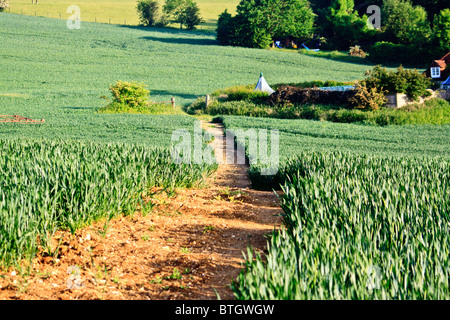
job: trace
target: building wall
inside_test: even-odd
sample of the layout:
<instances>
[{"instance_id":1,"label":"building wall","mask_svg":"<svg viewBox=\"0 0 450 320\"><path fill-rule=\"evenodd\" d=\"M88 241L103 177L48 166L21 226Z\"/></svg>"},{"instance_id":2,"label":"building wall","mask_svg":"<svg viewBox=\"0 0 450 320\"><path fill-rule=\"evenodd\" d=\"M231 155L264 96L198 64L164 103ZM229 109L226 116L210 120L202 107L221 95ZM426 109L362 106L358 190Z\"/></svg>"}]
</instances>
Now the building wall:
<instances>
[{"instance_id":1,"label":"building wall","mask_svg":"<svg viewBox=\"0 0 450 320\"><path fill-rule=\"evenodd\" d=\"M448 91L432 91L432 95L431 96L424 99L420 96L419 101L414 101L410 100L406 94L396 93L397 94L386 95L386 97L388 101L386 104L387 107L396 108L400 108L408 104L415 103L422 103L427 100L434 98L438 98L449 99L450 97L450 92Z\"/></svg>"}]
</instances>

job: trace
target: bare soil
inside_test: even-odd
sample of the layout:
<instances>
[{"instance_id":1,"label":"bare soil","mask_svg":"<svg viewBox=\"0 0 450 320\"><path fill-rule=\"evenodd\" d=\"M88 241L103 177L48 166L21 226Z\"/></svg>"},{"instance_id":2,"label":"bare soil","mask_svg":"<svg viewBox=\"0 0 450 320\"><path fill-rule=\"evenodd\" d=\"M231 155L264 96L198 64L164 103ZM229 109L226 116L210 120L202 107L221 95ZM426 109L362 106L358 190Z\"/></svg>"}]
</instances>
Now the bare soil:
<instances>
[{"instance_id":1,"label":"bare soil","mask_svg":"<svg viewBox=\"0 0 450 320\"><path fill-rule=\"evenodd\" d=\"M175 195L160 194L151 199L155 205L151 213L147 215L137 212L132 216L115 218L109 221L101 221L77 231L74 235L67 231L58 231L53 238L54 255L48 255L42 249L33 261L19 270L10 269L0 272L0 299L43 300L76 300L102 299L108 300L177 299L195 300L228 299L235 298L229 286L242 269L246 251L248 246L261 253L266 249L266 236L279 226L281 209L278 204L277 197L273 192L253 190L247 176L247 166L223 163L206 182L206 187L194 189L177 189ZM205 123L203 127L217 136L212 145L218 154L224 151L220 138L223 133L220 125Z\"/></svg>"}]
</instances>

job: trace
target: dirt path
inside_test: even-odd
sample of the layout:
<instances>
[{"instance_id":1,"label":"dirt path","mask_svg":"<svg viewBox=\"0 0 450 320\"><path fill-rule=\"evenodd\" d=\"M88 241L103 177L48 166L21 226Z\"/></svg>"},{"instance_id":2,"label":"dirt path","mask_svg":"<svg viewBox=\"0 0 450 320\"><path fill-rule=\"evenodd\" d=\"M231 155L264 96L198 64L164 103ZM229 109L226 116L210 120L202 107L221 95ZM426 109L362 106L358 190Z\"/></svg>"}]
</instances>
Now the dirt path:
<instances>
[{"instance_id":1,"label":"dirt path","mask_svg":"<svg viewBox=\"0 0 450 320\"><path fill-rule=\"evenodd\" d=\"M107 222L103 221L78 231L75 235L65 232L58 232L54 238L55 257L40 253L30 267L21 271L12 269L0 274L0 299L216 299L218 293L221 299L234 299L229 286L242 269L243 255L249 245L261 253L266 247L266 235L279 225L280 221L278 216L281 212L276 196L271 192L253 190L247 175L247 166L229 163L237 155L232 151L227 157L227 163L221 163L215 174L208 179L206 188L178 190L176 195L171 197L161 193L152 200L155 204L154 210L145 216L138 212L133 217L121 217ZM222 126L216 124L204 123L204 128L216 136L212 144L217 154L225 151Z\"/></svg>"}]
</instances>

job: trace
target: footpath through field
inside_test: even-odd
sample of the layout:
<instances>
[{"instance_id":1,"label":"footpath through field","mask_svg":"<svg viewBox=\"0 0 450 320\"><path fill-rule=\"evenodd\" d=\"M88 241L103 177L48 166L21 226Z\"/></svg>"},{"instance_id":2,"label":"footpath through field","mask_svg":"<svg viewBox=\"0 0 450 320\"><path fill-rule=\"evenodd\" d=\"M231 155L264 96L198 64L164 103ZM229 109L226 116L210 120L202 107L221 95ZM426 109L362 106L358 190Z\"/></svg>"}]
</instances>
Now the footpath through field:
<instances>
[{"instance_id":1,"label":"footpath through field","mask_svg":"<svg viewBox=\"0 0 450 320\"><path fill-rule=\"evenodd\" d=\"M0 274L0 299L124 299L128 300L147 299L217 299L217 294L223 299L234 299L229 283L240 273L248 245L261 254L265 249L267 242L266 236L281 223L279 216L282 211L273 192L252 190L247 174L248 166L236 164L232 160L238 156L234 147L224 163L219 164L218 169L208 180L205 187L190 189L178 189L173 196L162 193L151 198L155 206L148 216L138 212L133 215L96 223L77 231L74 235L66 231L58 231L53 240L53 255L39 253L30 266L21 270L9 270ZM203 122L202 127L216 136L212 143L217 155L225 153L225 141L222 125Z\"/></svg>"}]
</instances>

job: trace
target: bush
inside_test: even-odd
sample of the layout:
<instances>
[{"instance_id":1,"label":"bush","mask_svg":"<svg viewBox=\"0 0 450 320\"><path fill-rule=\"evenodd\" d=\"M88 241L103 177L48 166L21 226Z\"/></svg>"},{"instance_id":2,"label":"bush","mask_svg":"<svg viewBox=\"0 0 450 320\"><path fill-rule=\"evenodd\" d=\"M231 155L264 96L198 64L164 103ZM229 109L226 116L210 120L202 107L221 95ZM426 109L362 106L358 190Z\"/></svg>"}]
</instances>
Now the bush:
<instances>
[{"instance_id":1,"label":"bush","mask_svg":"<svg viewBox=\"0 0 450 320\"><path fill-rule=\"evenodd\" d=\"M440 13L434 17L434 36L442 51L447 53L450 49L450 9L447 8L440 11Z\"/></svg>"},{"instance_id":2,"label":"bush","mask_svg":"<svg viewBox=\"0 0 450 320\"><path fill-rule=\"evenodd\" d=\"M163 11L166 15L166 19L172 22L180 24L180 30L184 25L189 30L193 30L198 25L204 22L204 21L200 15L198 5L192 0L165 0L165 3L163 7Z\"/></svg>"},{"instance_id":3,"label":"bush","mask_svg":"<svg viewBox=\"0 0 450 320\"><path fill-rule=\"evenodd\" d=\"M235 86L217 90L212 93L212 96L221 99L219 100L234 101L241 101L239 100L247 101L251 101L255 103L266 103L268 99L268 93L260 91L254 91L254 85L238 85Z\"/></svg>"},{"instance_id":4,"label":"bush","mask_svg":"<svg viewBox=\"0 0 450 320\"><path fill-rule=\"evenodd\" d=\"M334 122L345 123L364 123L369 117L369 113L358 110L351 110L341 109L339 110L333 110L328 112L325 119L328 121Z\"/></svg>"},{"instance_id":5,"label":"bush","mask_svg":"<svg viewBox=\"0 0 450 320\"><path fill-rule=\"evenodd\" d=\"M137 5L137 9L139 17L140 22L145 26L152 26L156 24L157 22L158 10L159 6L157 1L147 0L139 0Z\"/></svg>"},{"instance_id":6,"label":"bush","mask_svg":"<svg viewBox=\"0 0 450 320\"><path fill-rule=\"evenodd\" d=\"M373 69L366 72L367 78L361 81L361 85L364 85L368 88L376 88L377 91L381 93L403 93L408 95L412 100L416 100L420 97L425 97L430 96L430 92L426 89L431 86L431 80L422 73L419 73L416 69L410 70L405 69L400 65L395 72L391 71L387 71L387 69L380 66L375 66Z\"/></svg>"},{"instance_id":7,"label":"bush","mask_svg":"<svg viewBox=\"0 0 450 320\"><path fill-rule=\"evenodd\" d=\"M205 112L206 110L206 98L204 97L199 97L199 98L189 105L185 107L185 109L186 113L191 114L201 114Z\"/></svg>"},{"instance_id":8,"label":"bush","mask_svg":"<svg viewBox=\"0 0 450 320\"><path fill-rule=\"evenodd\" d=\"M145 107L149 98L149 94L150 92L143 83L131 82L121 81L117 81L115 85L110 85L109 89L113 97L112 103L123 104L133 108L141 107Z\"/></svg>"},{"instance_id":9,"label":"bush","mask_svg":"<svg viewBox=\"0 0 450 320\"><path fill-rule=\"evenodd\" d=\"M349 99L350 105L357 109L368 110L377 110L384 106L387 100L383 91L379 91L376 87L368 87L365 82L356 84L356 92L355 96Z\"/></svg>"},{"instance_id":10,"label":"bush","mask_svg":"<svg viewBox=\"0 0 450 320\"><path fill-rule=\"evenodd\" d=\"M289 104L312 104L335 105L340 105L344 106L348 104L349 99L355 95L355 90L339 91L333 91L321 90L313 88L304 88L306 89L290 86L281 86L277 91L270 95L269 100L270 104L275 106Z\"/></svg>"},{"instance_id":11,"label":"bush","mask_svg":"<svg viewBox=\"0 0 450 320\"><path fill-rule=\"evenodd\" d=\"M192 30L196 29L196 26L201 24L205 22L201 16L200 15L200 11L196 3L192 1L188 1L187 5L186 6L179 17L179 22L186 26L187 30Z\"/></svg>"},{"instance_id":12,"label":"bush","mask_svg":"<svg viewBox=\"0 0 450 320\"><path fill-rule=\"evenodd\" d=\"M435 55L439 56L439 48L431 47L423 48L413 45L394 44L390 42L380 41L371 46L368 51L368 59L375 63L382 64L401 64L409 66L426 67L430 59L425 58L423 57L435 56Z\"/></svg>"},{"instance_id":13,"label":"bush","mask_svg":"<svg viewBox=\"0 0 450 320\"><path fill-rule=\"evenodd\" d=\"M352 47L350 47L349 51L349 55L352 56L354 56L364 58L366 57L366 53L359 47L361 46L356 45Z\"/></svg>"}]
</instances>

